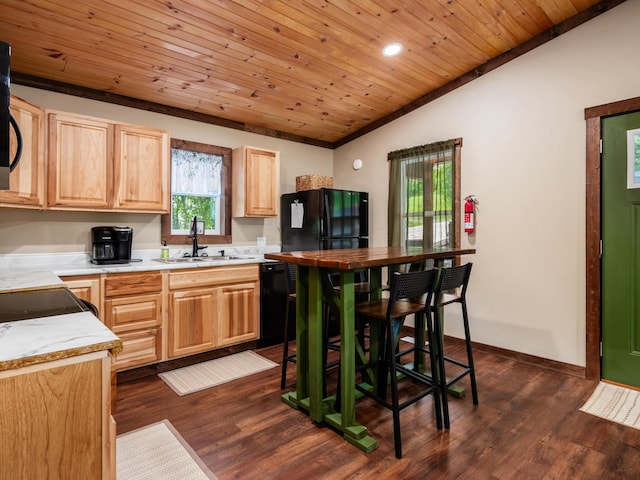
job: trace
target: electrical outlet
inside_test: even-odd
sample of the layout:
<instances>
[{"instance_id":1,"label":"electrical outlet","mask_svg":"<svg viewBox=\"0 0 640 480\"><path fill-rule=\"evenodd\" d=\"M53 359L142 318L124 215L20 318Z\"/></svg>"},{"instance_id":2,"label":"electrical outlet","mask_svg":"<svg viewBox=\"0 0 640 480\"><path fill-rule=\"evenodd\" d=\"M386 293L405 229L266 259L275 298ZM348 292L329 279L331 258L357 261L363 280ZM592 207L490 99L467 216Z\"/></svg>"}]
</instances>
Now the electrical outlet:
<instances>
[{"instance_id":1,"label":"electrical outlet","mask_svg":"<svg viewBox=\"0 0 640 480\"><path fill-rule=\"evenodd\" d=\"M196 229L197 231L195 232L199 235L203 235L205 232L205 222L203 221L197 221ZM193 235L193 224L190 231L190 234Z\"/></svg>"}]
</instances>

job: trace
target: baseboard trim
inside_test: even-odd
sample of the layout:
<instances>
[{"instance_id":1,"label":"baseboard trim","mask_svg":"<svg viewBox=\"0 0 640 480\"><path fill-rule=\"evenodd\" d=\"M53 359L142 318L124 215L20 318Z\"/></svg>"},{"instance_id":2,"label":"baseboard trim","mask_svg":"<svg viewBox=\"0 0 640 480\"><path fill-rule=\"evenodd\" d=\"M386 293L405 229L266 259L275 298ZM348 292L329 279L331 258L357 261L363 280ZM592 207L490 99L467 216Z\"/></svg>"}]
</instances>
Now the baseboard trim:
<instances>
[{"instance_id":1,"label":"baseboard trim","mask_svg":"<svg viewBox=\"0 0 640 480\"><path fill-rule=\"evenodd\" d=\"M494 355L521 363L536 366L540 368L570 375L581 378L586 378L586 368L562 362L552 360L511 350L480 343L472 342L472 348L477 351ZM464 345L464 340L459 338L449 336L445 336L445 343Z\"/></svg>"},{"instance_id":2,"label":"baseboard trim","mask_svg":"<svg viewBox=\"0 0 640 480\"><path fill-rule=\"evenodd\" d=\"M544 369L581 378L586 378L586 368L566 363L548 359L515 351L472 341L472 350L493 355L520 363L531 365ZM455 345L464 348L464 339L445 335L445 344ZM406 325L403 328L403 335L414 336L414 328Z\"/></svg>"}]
</instances>

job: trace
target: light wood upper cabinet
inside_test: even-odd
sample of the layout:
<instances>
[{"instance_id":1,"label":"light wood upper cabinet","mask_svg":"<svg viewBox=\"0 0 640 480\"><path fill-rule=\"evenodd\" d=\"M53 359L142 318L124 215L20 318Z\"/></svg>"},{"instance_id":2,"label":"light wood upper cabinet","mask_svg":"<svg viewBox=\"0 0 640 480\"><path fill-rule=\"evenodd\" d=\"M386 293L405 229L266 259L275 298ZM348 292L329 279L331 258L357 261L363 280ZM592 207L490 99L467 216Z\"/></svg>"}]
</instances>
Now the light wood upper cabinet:
<instances>
[{"instance_id":1,"label":"light wood upper cabinet","mask_svg":"<svg viewBox=\"0 0 640 480\"><path fill-rule=\"evenodd\" d=\"M10 190L0 191L0 205L24 208L43 208L45 204L45 148L44 143L45 137L44 110L12 95L10 101L10 111L20 128L23 144L21 159L18 165L10 175ZM11 158L15 155L17 144L15 135L12 133L10 137L10 146Z\"/></svg>"},{"instance_id":2,"label":"light wood upper cabinet","mask_svg":"<svg viewBox=\"0 0 640 480\"><path fill-rule=\"evenodd\" d=\"M115 150L116 156L114 164L115 182L114 208L119 210L148 211L168 212L170 193L169 163L170 141L168 132L149 128L130 125L115 125Z\"/></svg>"},{"instance_id":3,"label":"light wood upper cabinet","mask_svg":"<svg viewBox=\"0 0 640 480\"><path fill-rule=\"evenodd\" d=\"M113 170L113 151L114 125L107 121L84 116L59 112L48 112L49 125L48 170L48 203L51 208L60 207L79 209L108 209L111 205Z\"/></svg>"},{"instance_id":4,"label":"light wood upper cabinet","mask_svg":"<svg viewBox=\"0 0 640 480\"><path fill-rule=\"evenodd\" d=\"M234 217L273 217L279 215L280 191L280 165L279 152L247 146L244 146L233 150L232 158L233 182L233 204L232 211Z\"/></svg>"},{"instance_id":5,"label":"light wood upper cabinet","mask_svg":"<svg viewBox=\"0 0 640 480\"><path fill-rule=\"evenodd\" d=\"M169 206L169 135L167 131L113 122L86 116L54 111L48 111L49 137L48 164L49 168L48 195L49 208L55 209L127 211L167 213Z\"/></svg>"}]
</instances>

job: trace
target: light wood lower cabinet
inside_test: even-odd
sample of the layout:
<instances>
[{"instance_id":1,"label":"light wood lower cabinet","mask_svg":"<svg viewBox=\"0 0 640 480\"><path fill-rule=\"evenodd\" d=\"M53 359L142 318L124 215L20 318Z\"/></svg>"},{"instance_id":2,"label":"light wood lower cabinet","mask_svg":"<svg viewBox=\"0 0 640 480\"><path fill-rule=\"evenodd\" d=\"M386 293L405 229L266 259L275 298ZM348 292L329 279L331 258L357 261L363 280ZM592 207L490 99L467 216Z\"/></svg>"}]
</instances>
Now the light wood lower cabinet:
<instances>
[{"instance_id":1,"label":"light wood lower cabinet","mask_svg":"<svg viewBox=\"0 0 640 480\"><path fill-rule=\"evenodd\" d=\"M123 351L116 357L115 368L120 371L137 367L154 363L161 361L162 343L161 328L151 328L132 332L116 333L123 343Z\"/></svg>"},{"instance_id":2,"label":"light wood lower cabinet","mask_svg":"<svg viewBox=\"0 0 640 480\"><path fill-rule=\"evenodd\" d=\"M123 341L123 350L114 360L114 368L120 371L255 340L259 339L259 264L163 271L154 271L86 276L62 277L66 284L76 295L93 303L100 309L100 319Z\"/></svg>"},{"instance_id":3,"label":"light wood lower cabinet","mask_svg":"<svg viewBox=\"0 0 640 480\"><path fill-rule=\"evenodd\" d=\"M217 346L226 346L254 340L259 338L259 283L256 279L248 282L225 286L218 289L219 301L218 316L216 326Z\"/></svg>"},{"instance_id":4,"label":"light wood lower cabinet","mask_svg":"<svg viewBox=\"0 0 640 480\"><path fill-rule=\"evenodd\" d=\"M257 265L242 265L244 266L193 269L173 272L169 273L170 305L168 331L168 357L172 358L202 352L216 348L258 339L259 335L259 270Z\"/></svg>"},{"instance_id":5,"label":"light wood lower cabinet","mask_svg":"<svg viewBox=\"0 0 640 480\"><path fill-rule=\"evenodd\" d=\"M0 468L0 479L38 480L43 479L115 479L115 424L111 415L110 390L111 363L107 352L103 351L12 370L0 371Z\"/></svg>"},{"instance_id":6,"label":"light wood lower cabinet","mask_svg":"<svg viewBox=\"0 0 640 480\"><path fill-rule=\"evenodd\" d=\"M171 320L168 329L168 357L173 358L202 352L215 348L215 322L216 314L215 310L217 302L218 292L216 288L197 288L189 290L173 292L170 296L170 316Z\"/></svg>"},{"instance_id":7,"label":"light wood lower cabinet","mask_svg":"<svg viewBox=\"0 0 640 480\"><path fill-rule=\"evenodd\" d=\"M85 276L79 276L61 277L67 287L79 298L90 302L98 309L100 318L102 318L102 306L100 300L100 275L89 275Z\"/></svg>"},{"instance_id":8,"label":"light wood lower cabinet","mask_svg":"<svg viewBox=\"0 0 640 480\"><path fill-rule=\"evenodd\" d=\"M123 350L115 359L115 369L122 370L162 361L162 274L158 272L136 273L110 274L106 276L104 283L104 309L103 322L123 341Z\"/></svg>"}]
</instances>

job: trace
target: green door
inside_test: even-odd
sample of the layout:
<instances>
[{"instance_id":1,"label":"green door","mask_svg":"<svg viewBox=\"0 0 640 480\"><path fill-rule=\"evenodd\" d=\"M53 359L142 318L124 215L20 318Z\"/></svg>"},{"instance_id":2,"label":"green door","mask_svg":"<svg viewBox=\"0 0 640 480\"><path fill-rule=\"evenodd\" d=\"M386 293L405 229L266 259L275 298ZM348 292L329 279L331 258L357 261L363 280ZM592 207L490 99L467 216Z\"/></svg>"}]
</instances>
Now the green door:
<instances>
[{"instance_id":1,"label":"green door","mask_svg":"<svg viewBox=\"0 0 640 480\"><path fill-rule=\"evenodd\" d=\"M602 162L602 243L602 378L640 388L640 177L636 188L628 188L627 131L640 129L640 111L604 119L602 126L603 147Z\"/></svg>"}]
</instances>

